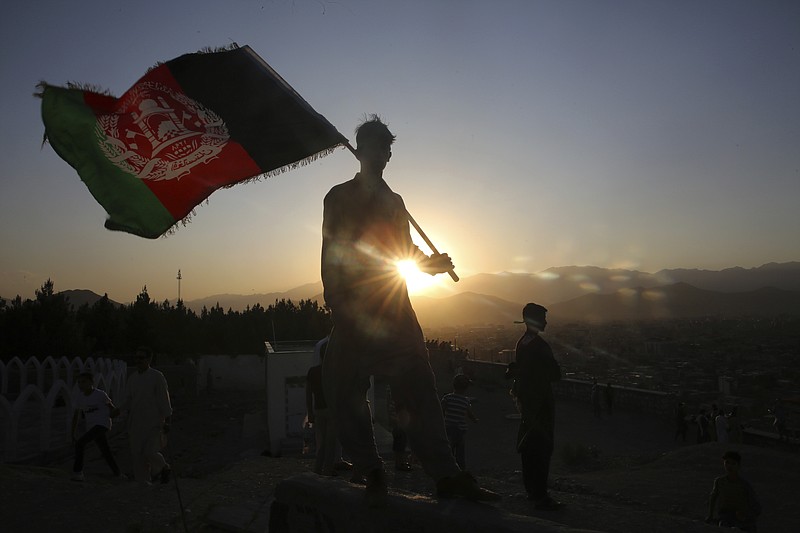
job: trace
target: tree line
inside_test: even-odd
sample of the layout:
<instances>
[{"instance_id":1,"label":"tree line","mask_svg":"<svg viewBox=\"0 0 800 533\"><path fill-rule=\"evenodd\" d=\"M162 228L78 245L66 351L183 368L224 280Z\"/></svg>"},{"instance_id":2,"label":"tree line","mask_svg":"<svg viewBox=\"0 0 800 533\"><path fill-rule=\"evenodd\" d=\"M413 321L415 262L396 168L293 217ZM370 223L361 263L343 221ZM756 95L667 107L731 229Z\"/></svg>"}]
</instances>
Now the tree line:
<instances>
[{"instance_id":1,"label":"tree line","mask_svg":"<svg viewBox=\"0 0 800 533\"><path fill-rule=\"evenodd\" d=\"M0 306L0 357L6 361L17 355L23 360L30 356L47 357L106 357L130 354L139 346L148 345L157 353L171 356L177 359L199 355L214 354L238 355L264 353L264 341L277 342L320 339L329 333L332 325L328 309L311 300L279 300L265 308L257 304L242 311L224 310L218 304L208 310L205 305L199 314L185 307L181 299L174 306L167 300L159 304L151 299L145 286L132 304L120 305L111 302L106 294L92 305L84 304L76 309L65 295L54 291L54 284L49 278L35 293L35 299L24 300L19 296Z\"/></svg>"}]
</instances>

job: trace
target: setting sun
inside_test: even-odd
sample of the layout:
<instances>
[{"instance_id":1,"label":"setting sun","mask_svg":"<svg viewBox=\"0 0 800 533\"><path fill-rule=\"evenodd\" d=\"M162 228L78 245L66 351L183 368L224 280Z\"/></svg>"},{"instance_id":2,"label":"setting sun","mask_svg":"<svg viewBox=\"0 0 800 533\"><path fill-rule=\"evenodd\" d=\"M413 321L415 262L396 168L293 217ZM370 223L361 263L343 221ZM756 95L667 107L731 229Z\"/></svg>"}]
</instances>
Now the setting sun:
<instances>
[{"instance_id":1,"label":"setting sun","mask_svg":"<svg viewBox=\"0 0 800 533\"><path fill-rule=\"evenodd\" d=\"M416 262L412 260L397 261L396 265L399 273L402 275L406 282L409 294L412 295L420 293L439 282L438 278L422 272L418 269Z\"/></svg>"}]
</instances>

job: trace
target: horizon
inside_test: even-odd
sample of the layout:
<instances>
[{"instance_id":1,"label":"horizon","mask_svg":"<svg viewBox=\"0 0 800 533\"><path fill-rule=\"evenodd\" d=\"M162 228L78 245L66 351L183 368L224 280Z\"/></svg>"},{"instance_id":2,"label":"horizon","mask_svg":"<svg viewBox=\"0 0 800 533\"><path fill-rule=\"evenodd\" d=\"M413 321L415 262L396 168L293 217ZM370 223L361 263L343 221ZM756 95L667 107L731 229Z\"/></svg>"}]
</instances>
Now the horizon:
<instances>
[{"instance_id":1,"label":"horizon","mask_svg":"<svg viewBox=\"0 0 800 533\"><path fill-rule=\"evenodd\" d=\"M784 262L768 261L757 266L748 268L739 266L725 267L717 270L680 267L650 272L639 270L606 268L593 265L569 265L553 266L537 272L480 272L462 279L462 281L479 276L499 276L508 275L531 276L539 276L543 279L548 277L544 273L552 270L567 269L598 269L610 271L619 270L654 276L665 271L675 271L720 272L739 269L744 270L757 270L772 265L780 266L800 264L800 261L788 261ZM321 285L321 280L317 280L282 289L270 290L259 293L247 294L228 292L216 293L195 297L191 299L181 298L185 303L189 303L217 297L253 297L283 295L293 292L308 286ZM429 284L414 291L409 281L409 294L412 298L419 297L442 298L458 294L462 291L443 289L441 284ZM135 301L136 297L145 287L143 287L128 300L118 299L114 297L106 291L99 291L88 287L59 288L56 280L52 278L44 279L35 290L39 289L48 279L54 283L54 289L57 294L68 291L88 291L98 296L108 295L109 300L121 304L126 305ZM12 296L0 294L0 300L10 301L18 296L24 301L28 299L35 299L35 293L31 291L30 295L17 294ZM177 294L173 297L160 298L153 296L148 287L148 294L152 301L161 302L166 301L173 305L178 301ZM673 280L665 279L665 286L682 282ZM445 279L450 280L446 276L436 276L440 282ZM587 295L596 291L588 290ZM298 299L307 299L312 297L302 297ZM324 300L317 303L323 304Z\"/></svg>"},{"instance_id":2,"label":"horizon","mask_svg":"<svg viewBox=\"0 0 800 533\"><path fill-rule=\"evenodd\" d=\"M155 63L208 47L248 44L310 104L348 138L365 113L379 113L398 137L385 177L440 251L449 253L462 279L481 273L537 273L557 265L591 265L649 272L680 268L711 270L795 261L800 257L800 218L795 214L800 191L800 23L800 3L782 2L765 5L739 0L562 3L557 0L459 3L343 1L214 2L178 0L169 3L86 0L77 6L64 2L12 3L0 19L2 94L0 106L6 125L0 133L0 297L31 295L49 278L59 291L73 286L106 293L116 301L132 301L145 285L154 301L177 300L177 270L182 271L181 297L185 302L216 294L267 294L319 280L323 196L333 185L352 178L358 166L346 148L279 176L218 191L199 207L191 223L167 238L149 240L104 229L105 214L72 168L42 142L41 102L32 95L39 80L58 86L70 82L99 86L119 97ZM434 287L459 288L441 275ZM430 252L413 231L414 241Z\"/></svg>"}]
</instances>

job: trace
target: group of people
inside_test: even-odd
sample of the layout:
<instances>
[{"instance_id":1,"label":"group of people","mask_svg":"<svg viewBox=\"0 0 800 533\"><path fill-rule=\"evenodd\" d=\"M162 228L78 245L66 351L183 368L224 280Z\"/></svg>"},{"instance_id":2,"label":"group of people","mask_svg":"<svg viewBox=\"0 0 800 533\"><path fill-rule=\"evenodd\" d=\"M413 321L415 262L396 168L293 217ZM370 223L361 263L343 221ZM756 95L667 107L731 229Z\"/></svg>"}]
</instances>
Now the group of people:
<instances>
[{"instance_id":1,"label":"group of people","mask_svg":"<svg viewBox=\"0 0 800 533\"><path fill-rule=\"evenodd\" d=\"M324 200L321 270L326 305L330 308L333 325L321 371L325 400L337 427L339 440L356 471L365 477L365 502L376 508L387 504L388 489L383 460L376 447L371 412L366 396L372 374L387 379L395 406L395 418L420 466L435 481L437 497L496 502L501 495L480 486L472 475L464 469L464 424L456 421L456 413L466 414L468 406L458 389L445 400L439 398L422 331L409 299L407 288L396 264L402 260L414 260L421 271L433 275L454 271L454 266L448 254L425 255L412 241L409 228L410 220L401 196L393 192L382 176L391 156L395 136L375 114L357 128L355 153L361 169L352 179L331 188ZM556 505L546 497L546 478L552 451L553 403L550 381L561 376L547 344L537 335L544 327L546 309L531 303L523 312L528 328L518 346L518 363L512 390L522 414L518 449L523 456L526 489L542 509ZM446 422L443 406L450 422Z\"/></svg>"},{"instance_id":2,"label":"group of people","mask_svg":"<svg viewBox=\"0 0 800 533\"><path fill-rule=\"evenodd\" d=\"M738 416L738 407L733 406L727 414L714 403L711 407L710 411L707 415L705 408L701 408L693 420L696 425L696 440L698 444L706 442L737 443L742 443L742 425ZM686 433L688 428L689 418L686 413L685 403L681 402L676 409L676 423L677 427L675 437L676 441L679 434L683 435L683 441L686 441Z\"/></svg>"},{"instance_id":3,"label":"group of people","mask_svg":"<svg viewBox=\"0 0 800 533\"><path fill-rule=\"evenodd\" d=\"M171 476L171 468L161 453L172 413L167 383L162 373L150 366L153 355L149 347L139 347L134 356L136 371L128 374L125 388L120 407L116 406L105 392L94 387L94 375L90 372L81 372L77 380L79 390L75 398L75 409L72 421L72 436L75 450L72 477L76 481L85 481L83 472L85 447L89 442L95 442L114 476L122 478L122 473L108 444L107 435L112 426L112 419L127 412L127 427L134 480L149 484L154 481L168 483ZM85 429L79 432L81 425Z\"/></svg>"},{"instance_id":4,"label":"group of people","mask_svg":"<svg viewBox=\"0 0 800 533\"><path fill-rule=\"evenodd\" d=\"M414 259L421 271L433 275L454 271L448 254L425 255L411 240L408 215L401 197L382 179L395 137L377 115L369 117L356 131L357 148L353 150L360 163L360 171L350 180L333 187L324 199L321 266L325 302L330 309L333 325L330 336L317 346L320 362L308 372L308 417L317 429L319 446L313 471L328 476L340 467L350 469L365 484L364 503L373 508L387 505L388 489L383 460L376 447L371 409L367 397L371 375L386 377L391 392L389 412L395 441L395 468L409 470L406 445L435 484L437 498L461 498L474 501L498 501L502 496L479 485L466 468L466 420L477 421L465 392L471 381L463 374L455 375L452 392L439 399L423 335L396 264L399 260ZM113 417L127 410L131 452L136 480L168 482L171 469L159 451L172 413L165 376L150 367L152 353L145 348L136 352L136 372L129 375L120 410L103 392L93 388L90 373L79 376L81 394L73 428L82 416L88 429L75 443L74 479L82 479L83 449L88 442L96 441L115 476L121 474L105 439ZM521 416L515 448L521 457L524 489L537 510L554 510L562 505L549 495L547 485L555 431L555 404L552 383L561 379L561 370L547 342L539 335L547 326L546 307L529 302L521 313L526 330L517 343L515 361L508 366L507 377L512 380L510 392ZM715 480L709 504L708 522L752 528L760 509L751 486L739 476L740 455L729 451L723 458L726 475ZM727 442L731 416L713 412L716 441ZM609 412L614 399L610 383L605 393ZM600 402L599 384L594 384L593 403ZM343 451L352 463L341 460Z\"/></svg>"}]
</instances>

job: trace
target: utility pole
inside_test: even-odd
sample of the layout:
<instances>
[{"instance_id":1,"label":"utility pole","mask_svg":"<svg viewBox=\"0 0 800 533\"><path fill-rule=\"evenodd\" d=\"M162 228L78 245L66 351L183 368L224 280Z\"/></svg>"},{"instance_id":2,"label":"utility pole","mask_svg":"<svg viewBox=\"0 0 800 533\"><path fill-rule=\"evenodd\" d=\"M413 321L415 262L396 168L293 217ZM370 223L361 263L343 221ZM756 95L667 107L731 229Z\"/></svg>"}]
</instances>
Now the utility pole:
<instances>
[{"instance_id":1,"label":"utility pole","mask_svg":"<svg viewBox=\"0 0 800 533\"><path fill-rule=\"evenodd\" d=\"M181 280L182 278L181 271L179 268L177 275L176 280L177 278L178 298L177 297L179 303L181 300Z\"/></svg>"}]
</instances>

